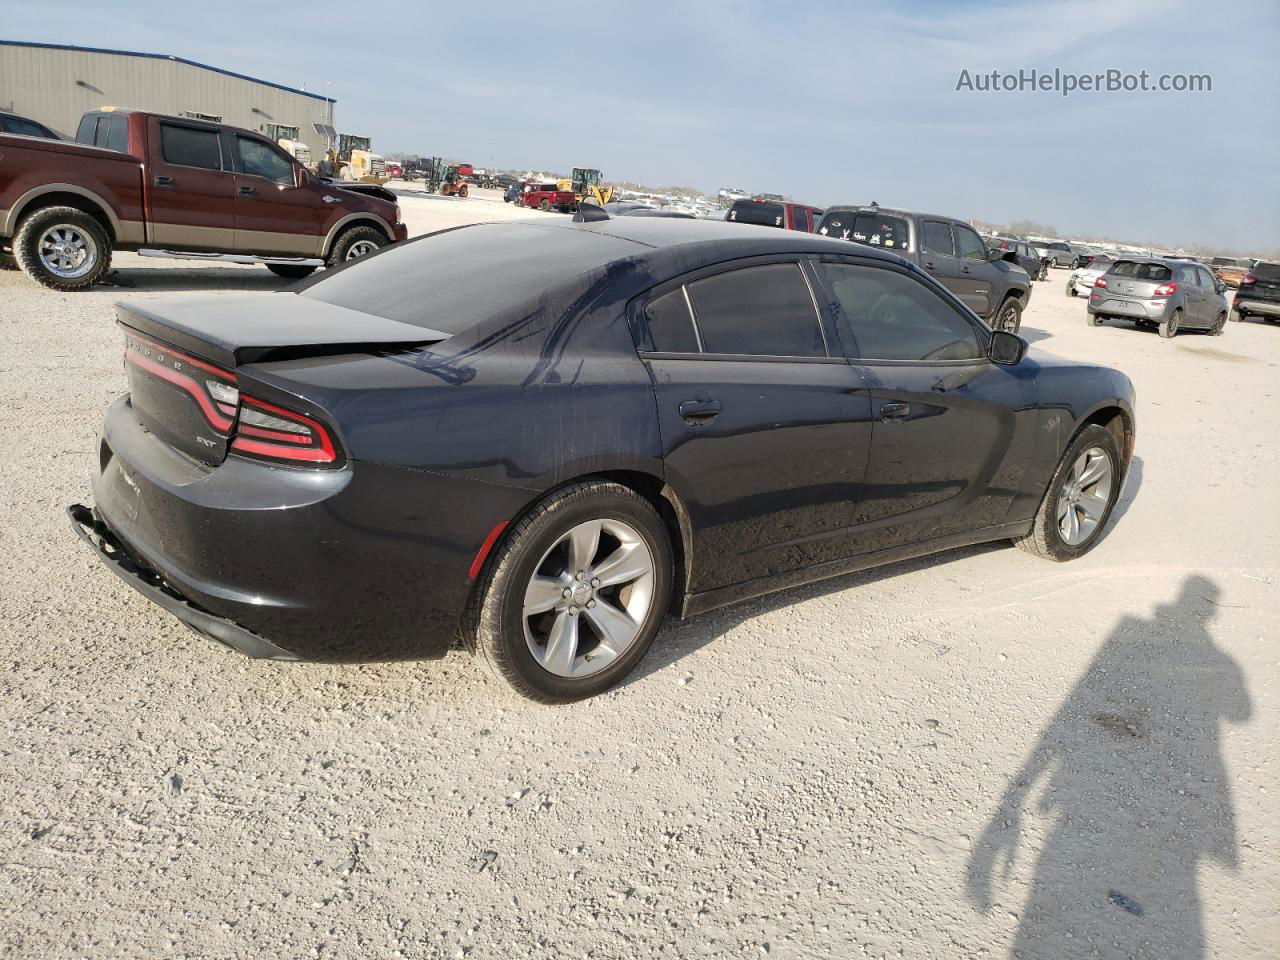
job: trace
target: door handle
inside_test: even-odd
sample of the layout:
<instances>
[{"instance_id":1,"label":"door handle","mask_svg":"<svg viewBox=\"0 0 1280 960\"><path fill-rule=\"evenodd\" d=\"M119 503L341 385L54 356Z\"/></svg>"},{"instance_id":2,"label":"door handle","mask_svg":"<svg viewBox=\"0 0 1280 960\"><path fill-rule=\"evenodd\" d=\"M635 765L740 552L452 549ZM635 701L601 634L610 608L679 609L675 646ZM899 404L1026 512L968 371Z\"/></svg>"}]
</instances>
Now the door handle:
<instances>
[{"instance_id":1,"label":"door handle","mask_svg":"<svg viewBox=\"0 0 1280 960\"><path fill-rule=\"evenodd\" d=\"M253 186L242 185L238 189L238 194L241 196L256 196L257 192Z\"/></svg>"},{"instance_id":2,"label":"door handle","mask_svg":"<svg viewBox=\"0 0 1280 960\"><path fill-rule=\"evenodd\" d=\"M924 264L925 268L932 270L935 269L935 265L933 261L925 261Z\"/></svg>"},{"instance_id":3,"label":"door handle","mask_svg":"<svg viewBox=\"0 0 1280 960\"><path fill-rule=\"evenodd\" d=\"M898 402L883 404L880 409L880 420L886 423L903 422L909 418L911 407L910 403Z\"/></svg>"},{"instance_id":4,"label":"door handle","mask_svg":"<svg viewBox=\"0 0 1280 960\"><path fill-rule=\"evenodd\" d=\"M688 400L680 403L678 409L681 416L685 421L693 425L699 425L712 419L720 413L721 405L719 401L713 400Z\"/></svg>"},{"instance_id":5,"label":"door handle","mask_svg":"<svg viewBox=\"0 0 1280 960\"><path fill-rule=\"evenodd\" d=\"M176 184L170 176L156 175L153 180L154 187L167 188L173 187Z\"/></svg>"}]
</instances>

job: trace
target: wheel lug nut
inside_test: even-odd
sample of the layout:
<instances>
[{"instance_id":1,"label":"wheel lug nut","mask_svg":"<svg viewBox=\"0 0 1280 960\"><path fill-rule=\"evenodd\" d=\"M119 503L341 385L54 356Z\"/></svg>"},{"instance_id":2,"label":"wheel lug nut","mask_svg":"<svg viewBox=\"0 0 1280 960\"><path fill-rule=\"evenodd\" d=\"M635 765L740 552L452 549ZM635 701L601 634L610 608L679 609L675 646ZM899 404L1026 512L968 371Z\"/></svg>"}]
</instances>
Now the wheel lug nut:
<instances>
[{"instance_id":1,"label":"wheel lug nut","mask_svg":"<svg viewBox=\"0 0 1280 960\"><path fill-rule=\"evenodd\" d=\"M578 606L570 606L568 611L571 616L576 616L578 612Z\"/></svg>"},{"instance_id":2,"label":"wheel lug nut","mask_svg":"<svg viewBox=\"0 0 1280 960\"><path fill-rule=\"evenodd\" d=\"M566 599L570 598L573 593L572 589L565 587L562 592L562 597Z\"/></svg>"},{"instance_id":3,"label":"wheel lug nut","mask_svg":"<svg viewBox=\"0 0 1280 960\"><path fill-rule=\"evenodd\" d=\"M596 605L596 601L593 599L588 601L586 605L588 609L593 609Z\"/></svg>"},{"instance_id":4,"label":"wheel lug nut","mask_svg":"<svg viewBox=\"0 0 1280 960\"><path fill-rule=\"evenodd\" d=\"M591 580L591 585L594 589L600 587L601 583L600 579L598 577Z\"/></svg>"},{"instance_id":5,"label":"wheel lug nut","mask_svg":"<svg viewBox=\"0 0 1280 960\"><path fill-rule=\"evenodd\" d=\"M576 579L580 581L585 580L585 571L579 571L576 576Z\"/></svg>"}]
</instances>

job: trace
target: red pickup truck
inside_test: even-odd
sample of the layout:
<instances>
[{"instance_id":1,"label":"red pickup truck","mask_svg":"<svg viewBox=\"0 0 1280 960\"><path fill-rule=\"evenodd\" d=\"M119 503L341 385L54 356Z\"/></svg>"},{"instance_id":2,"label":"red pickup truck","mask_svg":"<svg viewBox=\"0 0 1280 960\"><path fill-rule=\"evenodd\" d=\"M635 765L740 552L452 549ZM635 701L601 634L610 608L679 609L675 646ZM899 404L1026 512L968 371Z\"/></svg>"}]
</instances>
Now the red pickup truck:
<instances>
[{"instance_id":1,"label":"red pickup truck","mask_svg":"<svg viewBox=\"0 0 1280 960\"><path fill-rule=\"evenodd\" d=\"M572 212L577 206L577 196L571 191L557 189L556 183L527 183L515 200L516 204L548 211L554 208L562 212Z\"/></svg>"},{"instance_id":2,"label":"red pickup truck","mask_svg":"<svg viewBox=\"0 0 1280 960\"><path fill-rule=\"evenodd\" d=\"M249 130L128 109L93 111L83 116L75 144L0 133L0 248L11 245L13 258L26 274L41 284L59 290L84 290L100 280L109 269L112 250L135 250L143 254L263 264L280 276L297 279L324 265L333 266L407 237L395 194L377 185L327 181L313 174L268 139Z\"/></svg>"}]
</instances>

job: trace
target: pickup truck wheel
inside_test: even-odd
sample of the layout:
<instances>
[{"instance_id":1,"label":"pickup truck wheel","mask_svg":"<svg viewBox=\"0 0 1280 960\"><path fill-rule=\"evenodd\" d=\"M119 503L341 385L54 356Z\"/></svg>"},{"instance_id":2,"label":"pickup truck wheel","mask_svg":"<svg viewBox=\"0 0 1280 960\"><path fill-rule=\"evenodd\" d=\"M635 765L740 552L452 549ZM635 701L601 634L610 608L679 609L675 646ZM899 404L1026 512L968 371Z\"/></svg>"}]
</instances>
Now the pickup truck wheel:
<instances>
[{"instance_id":1,"label":"pickup truck wheel","mask_svg":"<svg viewBox=\"0 0 1280 960\"><path fill-rule=\"evenodd\" d=\"M19 266L28 277L49 288L62 291L84 290L96 284L109 269L111 257L111 242L101 224L92 216L78 209L58 206L38 210L22 221L13 244L14 255Z\"/></svg>"},{"instance_id":2,"label":"pickup truck wheel","mask_svg":"<svg viewBox=\"0 0 1280 960\"><path fill-rule=\"evenodd\" d=\"M1016 334L1020 328L1022 307L1021 303L1016 297L1008 297L1002 304L991 325L993 330L1000 330Z\"/></svg>"},{"instance_id":3,"label":"pickup truck wheel","mask_svg":"<svg viewBox=\"0 0 1280 960\"><path fill-rule=\"evenodd\" d=\"M283 278L294 280L302 279L310 275L317 267L311 266L284 264L266 264L267 268L274 274Z\"/></svg>"},{"instance_id":4,"label":"pickup truck wheel","mask_svg":"<svg viewBox=\"0 0 1280 960\"><path fill-rule=\"evenodd\" d=\"M371 226L360 225L352 227L338 237L331 250L327 262L328 267L335 267L347 262L373 253L390 242L381 231Z\"/></svg>"},{"instance_id":5,"label":"pickup truck wheel","mask_svg":"<svg viewBox=\"0 0 1280 960\"><path fill-rule=\"evenodd\" d=\"M549 211L551 205L549 199L543 198L539 203L539 209L545 212Z\"/></svg>"}]
</instances>

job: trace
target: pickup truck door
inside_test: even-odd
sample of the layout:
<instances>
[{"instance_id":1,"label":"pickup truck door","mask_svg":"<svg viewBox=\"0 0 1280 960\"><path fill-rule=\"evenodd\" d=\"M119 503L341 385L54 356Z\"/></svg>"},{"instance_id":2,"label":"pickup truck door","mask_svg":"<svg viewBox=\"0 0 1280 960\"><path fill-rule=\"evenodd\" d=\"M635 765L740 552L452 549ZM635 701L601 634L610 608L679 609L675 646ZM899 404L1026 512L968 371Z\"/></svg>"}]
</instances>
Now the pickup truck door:
<instances>
[{"instance_id":1,"label":"pickup truck door","mask_svg":"<svg viewBox=\"0 0 1280 960\"><path fill-rule=\"evenodd\" d=\"M148 141L147 162L144 168L148 223L147 240L150 245L166 249L229 251L234 250L234 175L217 126L154 116L148 118Z\"/></svg>"},{"instance_id":2,"label":"pickup truck door","mask_svg":"<svg viewBox=\"0 0 1280 960\"><path fill-rule=\"evenodd\" d=\"M960 272L960 287L958 293L967 305L982 317L989 317L997 306L998 296L1005 282L1004 273L990 261L986 246L975 230L954 221L951 225ZM1026 245L1019 245L1022 253L1027 251Z\"/></svg>"},{"instance_id":3,"label":"pickup truck door","mask_svg":"<svg viewBox=\"0 0 1280 960\"><path fill-rule=\"evenodd\" d=\"M338 190L325 189L279 148L264 139L226 132L223 147L232 155L235 173L235 247L237 252L315 257L321 255L328 228L344 212ZM326 202L325 195L334 198Z\"/></svg>"},{"instance_id":4,"label":"pickup truck door","mask_svg":"<svg viewBox=\"0 0 1280 960\"><path fill-rule=\"evenodd\" d=\"M968 256L963 258L958 255L951 222L935 219L922 219L920 233L920 263L927 271L977 313L984 316L990 313L990 279L984 271L974 270L979 264ZM988 266L985 245L978 239L978 255L982 257L981 265Z\"/></svg>"}]
</instances>

